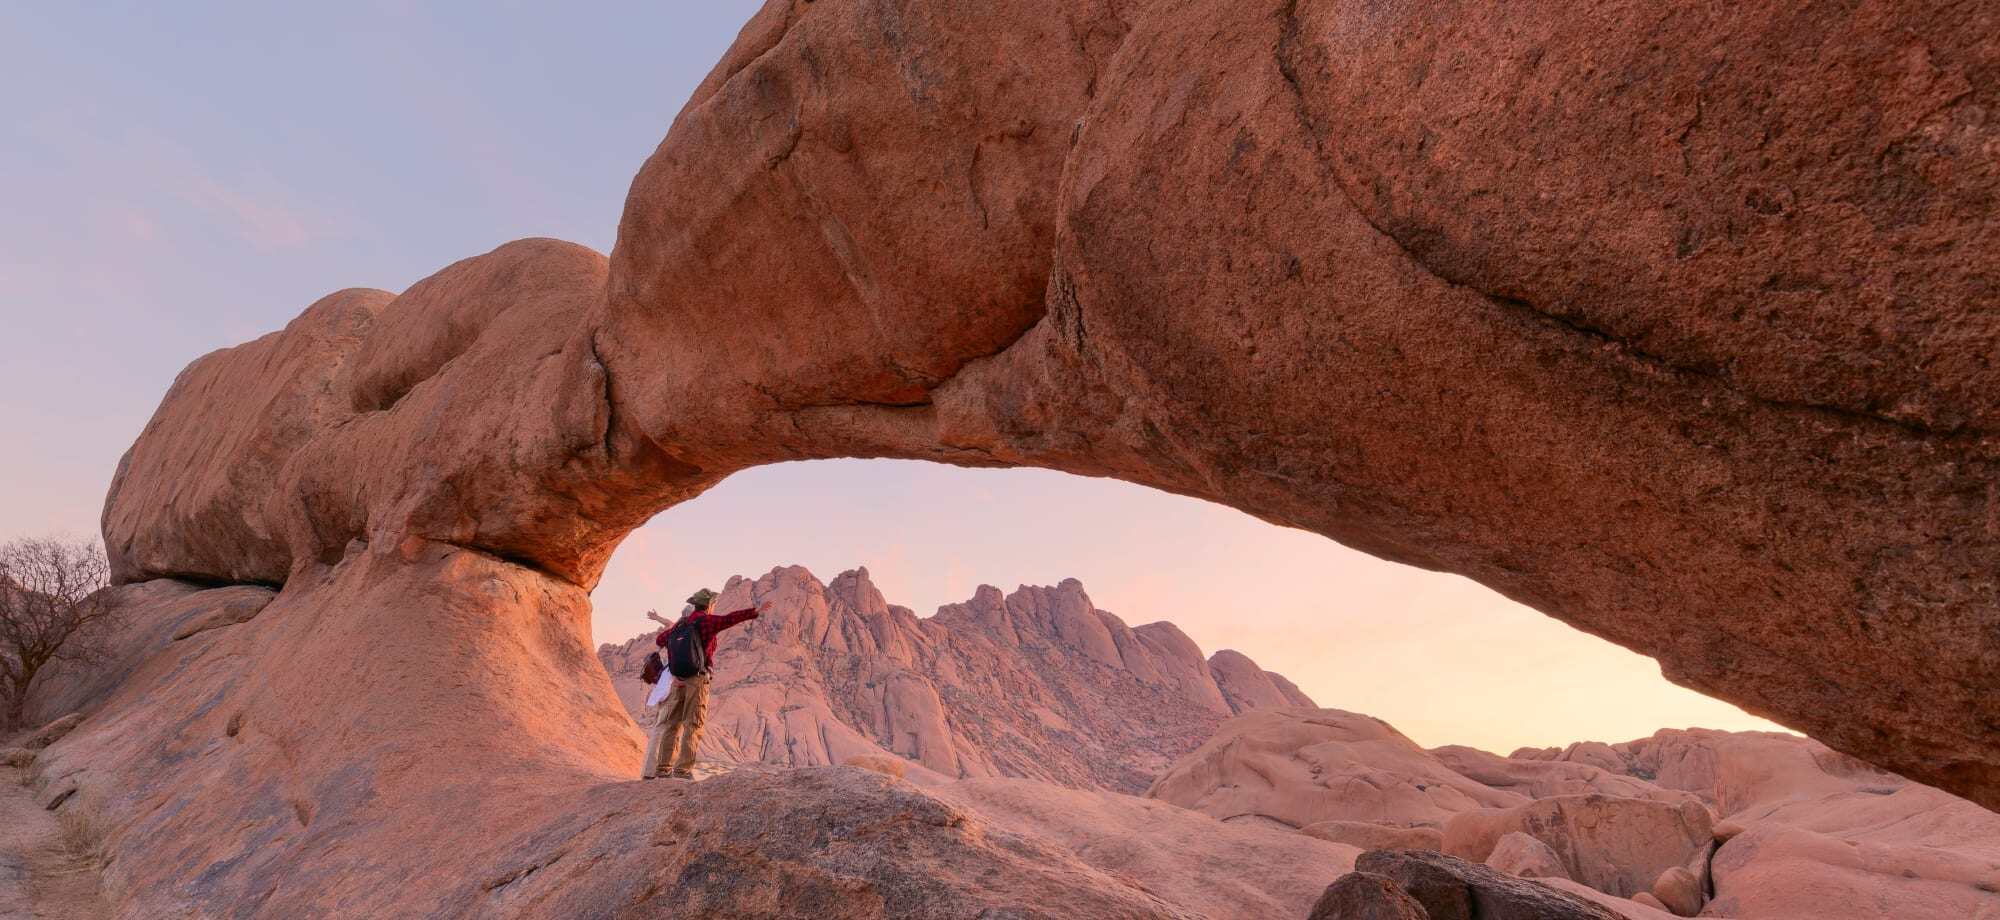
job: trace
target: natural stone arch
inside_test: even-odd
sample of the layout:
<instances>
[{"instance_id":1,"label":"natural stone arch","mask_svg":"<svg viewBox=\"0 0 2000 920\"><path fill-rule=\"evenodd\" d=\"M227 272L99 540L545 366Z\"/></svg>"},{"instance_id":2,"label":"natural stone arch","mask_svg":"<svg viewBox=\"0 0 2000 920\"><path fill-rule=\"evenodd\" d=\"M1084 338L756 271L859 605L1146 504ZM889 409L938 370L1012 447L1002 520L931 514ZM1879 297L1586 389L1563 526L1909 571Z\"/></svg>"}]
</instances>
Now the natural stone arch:
<instances>
[{"instance_id":1,"label":"natural stone arch","mask_svg":"<svg viewBox=\"0 0 2000 920\"><path fill-rule=\"evenodd\" d=\"M1912 3L1854 10L1685 8L1661 2L1580 14L1562 3L1507 10L1225 0L986 4L772 1L748 27L635 180L611 258L555 241L522 241L452 266L399 296L355 290L322 299L283 332L203 359L185 371L121 467L105 508L105 532L120 578L284 585L216 692L230 701L253 685L267 720L301 709L330 725L376 725L397 707L369 687L270 672L295 654L394 678L362 652L379 632L564 674L580 647L587 594L620 537L655 513L755 464L813 457L907 457L1113 476L1223 503L1399 561L1451 571L1661 661L1669 678L1793 725L1841 749L1992 806L2000 802L2000 535L1991 357L2000 332L1989 279L2000 245L1987 218L2000 177L1976 152L1993 143L1996 13ZM637 756L606 689L547 675L495 677L510 689L468 710L548 749L537 770L603 777ZM370 762L309 735L281 745L320 778ZM481 732L368 734L382 750L491 748ZM506 703L536 695L561 699L561 723ZM1853 99L1882 99L1877 117L1853 117Z\"/></svg>"}]
</instances>

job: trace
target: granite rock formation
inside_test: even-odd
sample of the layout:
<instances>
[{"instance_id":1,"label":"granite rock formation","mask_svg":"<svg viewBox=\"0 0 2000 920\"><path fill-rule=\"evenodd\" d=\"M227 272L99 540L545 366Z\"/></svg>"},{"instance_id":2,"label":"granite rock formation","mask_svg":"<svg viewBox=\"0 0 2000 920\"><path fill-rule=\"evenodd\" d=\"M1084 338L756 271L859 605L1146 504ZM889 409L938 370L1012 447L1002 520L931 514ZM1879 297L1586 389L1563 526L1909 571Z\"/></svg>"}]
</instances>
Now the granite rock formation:
<instances>
[{"instance_id":1,"label":"granite rock formation","mask_svg":"<svg viewBox=\"0 0 2000 920\"><path fill-rule=\"evenodd\" d=\"M611 257L531 239L453 265L400 295L356 290L329 295L283 332L201 359L181 377L122 465L104 514L118 577L290 585L348 557L350 545L425 540L475 550L588 589L625 532L745 466L798 458L893 456L1110 475L1220 502L1400 561L1457 572L1660 661L1668 677L1795 725L1836 748L1989 804L2000 803L1996 617L2000 551L1990 358L2000 330L1988 276L2000 249L1990 214L2000 12L1976 5L1894 2L1858 7L1539 4L1502 14L1471 4L1374 9L1297 0L831 4L770 0L688 104L634 181Z\"/></svg>"},{"instance_id":2,"label":"granite rock formation","mask_svg":"<svg viewBox=\"0 0 2000 920\"><path fill-rule=\"evenodd\" d=\"M1373 718L1339 711L1272 708L1237 716L1160 778L1148 794L1234 824L1296 826L1302 835L1328 839L1303 820L1332 809L1364 816L1385 835L1432 828L1438 843L1381 849L1436 850L1576 895L1627 917L1702 916L1757 920L1883 920L1904 917L1973 917L2000 912L2000 815L1949 793L1889 774L1807 739L1775 733L1666 730L1633 742L1522 750L1507 758L1454 745L1425 751ZM1330 838L1372 849L1365 831Z\"/></svg>"},{"instance_id":3,"label":"granite rock formation","mask_svg":"<svg viewBox=\"0 0 2000 920\"><path fill-rule=\"evenodd\" d=\"M345 290L318 301L282 332L198 359L176 382L118 469L103 516L121 599L148 609L143 581L275 589L254 618L188 635L135 663L91 718L44 756L115 819L126 913L384 914L389 897L473 915L537 910L445 880L505 875L496 839L559 841L593 795L672 812L610 782L635 773L637 738L587 645L588 593L620 538L652 515L753 464L817 457L902 457L1108 475L1215 501L1395 560L1464 574L1576 626L1657 658L1668 677L1803 729L1831 747L1989 806L2000 804L2000 459L1996 297L2000 11L1990 5L1899 0L1862 4L1356 4L1319 0L1047 0L845 3L769 0L687 105L634 180L609 258L557 241L520 241L456 264L402 293ZM1077 875L1048 882L1113 914L1147 901ZM604 875L541 869L533 885L609 886ZM388 886L379 854L407 855ZM657 869L686 854L641 848Z\"/></svg>"},{"instance_id":4,"label":"granite rock formation","mask_svg":"<svg viewBox=\"0 0 2000 920\"><path fill-rule=\"evenodd\" d=\"M22 756L32 764L36 802L74 821L105 828L106 894L123 918L221 912L278 917L468 916L473 917L651 916L695 906L717 916L834 917L1084 916L1135 917L1302 916L1326 883L1351 867L1358 848L1264 827L1227 825L1158 800L1012 778L949 780L893 754L873 755L894 766L784 766L754 762L703 772L699 783L634 782L641 739L585 645L587 604L580 593L548 590L549 580L488 556L416 542L407 557L375 567L366 552L343 571L366 618L342 617L345 608L302 605L303 591L177 586L159 580L108 589L107 601L119 604L137 665L115 660L65 672L38 689L83 708L55 724L69 733ZM464 721L468 709L530 699L509 721ZM239 662L281 656L298 665L249 677ZM344 670L323 666L350 645L376 651ZM1112 732L1103 746L1143 760L1157 756ZM330 739L303 713L336 714L346 728ZM768 584L817 585L800 570L779 570ZM747 682L728 695L785 706ZM744 647L731 647L721 664L750 664ZM402 726L407 742L375 735L382 726ZM464 760L439 761L438 751L469 751Z\"/></svg>"},{"instance_id":5,"label":"granite rock formation","mask_svg":"<svg viewBox=\"0 0 2000 920\"><path fill-rule=\"evenodd\" d=\"M805 765L835 764L870 753L893 753L942 778L1018 777L1068 786L1136 793L1230 717L1258 705L1311 706L1312 702L1285 678L1262 670L1240 653L1224 649L1209 658L1171 622L1132 627L1094 606L1079 582L1070 578L1053 587L1021 587L1009 595L984 585L966 602L944 606L928 619L887 603L862 567L823 584L804 568L780 567L757 579L731 578L717 603L722 610L772 603L766 616L722 635L704 755L718 761ZM649 632L621 645L600 647L598 653L630 714L643 725L644 685L636 680L655 633Z\"/></svg>"},{"instance_id":6,"label":"granite rock formation","mask_svg":"<svg viewBox=\"0 0 2000 920\"><path fill-rule=\"evenodd\" d=\"M1391 880L1423 907L1430 920L1617 920L1613 914L1590 900L1436 852L1416 850L1381 850L1365 852L1356 862L1356 872L1377 875Z\"/></svg>"}]
</instances>

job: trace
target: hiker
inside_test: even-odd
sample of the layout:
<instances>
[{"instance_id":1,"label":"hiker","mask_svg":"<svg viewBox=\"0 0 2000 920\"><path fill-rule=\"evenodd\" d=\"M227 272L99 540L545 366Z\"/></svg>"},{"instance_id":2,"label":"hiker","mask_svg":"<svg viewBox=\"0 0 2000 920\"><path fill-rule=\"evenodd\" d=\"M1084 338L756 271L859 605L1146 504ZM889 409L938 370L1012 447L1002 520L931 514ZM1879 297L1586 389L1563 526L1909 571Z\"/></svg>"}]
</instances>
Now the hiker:
<instances>
[{"instance_id":1,"label":"hiker","mask_svg":"<svg viewBox=\"0 0 2000 920\"><path fill-rule=\"evenodd\" d=\"M664 776L679 779L691 779L705 720L717 635L727 628L758 617L770 607L769 601L759 606L719 615L708 612L717 594L705 588L686 599L690 609L656 636L655 643L662 650L649 656L644 677L656 683L647 703L657 706L642 774L644 780ZM648 611L648 618L665 623L654 611Z\"/></svg>"}]
</instances>

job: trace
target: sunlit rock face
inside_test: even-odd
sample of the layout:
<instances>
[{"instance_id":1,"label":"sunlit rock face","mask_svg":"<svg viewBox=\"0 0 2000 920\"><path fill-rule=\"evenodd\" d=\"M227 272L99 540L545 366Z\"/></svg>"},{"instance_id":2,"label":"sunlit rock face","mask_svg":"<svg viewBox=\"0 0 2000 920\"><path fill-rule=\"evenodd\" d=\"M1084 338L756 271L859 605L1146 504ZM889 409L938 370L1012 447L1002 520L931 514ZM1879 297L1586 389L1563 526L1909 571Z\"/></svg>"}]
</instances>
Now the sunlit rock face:
<instances>
[{"instance_id":1,"label":"sunlit rock face","mask_svg":"<svg viewBox=\"0 0 2000 920\"><path fill-rule=\"evenodd\" d=\"M1073 787L1137 793L1230 716L1259 706L1313 706L1290 681L1259 668L1242 654L1225 650L1208 659L1184 633L1166 621L1131 628L1115 615L1095 608L1080 582L1070 578L1053 587L1022 586L1009 595L985 585L968 602L944 606L930 619L886 602L863 568L842 573L828 585L797 566L778 568L755 580L732 578L718 603L725 610L771 602L769 614L722 635L704 752L718 761L809 765L840 764L859 755L893 753L942 778L1016 777ZM650 632L620 645L604 645L597 651L629 713L643 724L645 685L637 681L646 655L657 648Z\"/></svg>"},{"instance_id":2,"label":"sunlit rock face","mask_svg":"<svg viewBox=\"0 0 2000 920\"><path fill-rule=\"evenodd\" d=\"M1103 474L1220 502L1400 561L1456 572L1660 661L1668 677L1798 727L1836 749L1991 806L2000 798L2000 503L1992 360L2000 335L1995 293L2000 11L1983 4L1631 4L1598 8L1220 0L820 3L773 0L755 17L637 175L609 258L555 240L520 241L456 264L401 294L351 290L323 298L283 332L199 359L176 383L119 468L103 516L118 579L283 587L257 618L192 639L233 645L112 700L65 745L110 745L89 770L158 789L147 825L131 831L129 876L199 909L242 902L307 913L339 893L269 887L352 870L363 840L475 859L453 843L559 813L542 791L632 773L637 743L585 644L588 592L623 534L752 464L820 456L901 457ZM295 841L218 868L183 843L223 825ZM121 729L162 749L220 759L186 772L110 735ZM455 776L522 784L507 805ZM399 673L406 656L466 670Z\"/></svg>"},{"instance_id":3,"label":"sunlit rock face","mask_svg":"<svg viewBox=\"0 0 2000 920\"><path fill-rule=\"evenodd\" d=\"M1825 920L1882 920L1903 917L1976 917L2000 908L2000 816L1958 796L1878 770L1806 738L1776 733L1667 730L1626 743L1584 742L1562 749L1526 749L1506 757L1458 746L1424 750L1378 719L1333 709L1270 708L1232 717L1213 737L1165 771L1146 795L1210 815L1229 825L1282 826L1305 836L1350 841L1402 838L1367 848L1432 850L1547 884L1610 907L1622 917L1709 916L1764 920L1809 916ZM1650 911L1665 903L1674 914Z\"/></svg>"}]
</instances>

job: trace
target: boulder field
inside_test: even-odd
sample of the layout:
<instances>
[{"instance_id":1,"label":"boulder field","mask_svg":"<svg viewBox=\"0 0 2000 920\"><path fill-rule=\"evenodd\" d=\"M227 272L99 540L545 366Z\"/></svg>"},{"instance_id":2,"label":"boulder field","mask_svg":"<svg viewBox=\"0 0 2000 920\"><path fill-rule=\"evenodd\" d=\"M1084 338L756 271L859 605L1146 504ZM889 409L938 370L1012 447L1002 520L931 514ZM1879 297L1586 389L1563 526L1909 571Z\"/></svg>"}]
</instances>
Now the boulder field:
<instances>
[{"instance_id":1,"label":"boulder field","mask_svg":"<svg viewBox=\"0 0 2000 920\"><path fill-rule=\"evenodd\" d=\"M1364 848L1356 869L1394 877L1435 916L1457 916L1420 890L1422 877L1443 873L1452 896L1492 902L1470 917L1555 917L1570 912L1526 913L1504 905L1529 888L1490 885L1495 872L1534 881L1635 920L1698 916L1744 920L1857 920L2000 916L2000 815L1949 793L1889 774L1807 739L1778 733L1663 730L1648 738L1617 744L1586 742L1551 750L1525 749L1505 757L1456 746L1425 750L1379 719L1338 710L1272 707L1238 715L1162 775L1146 795L1210 815L1227 825L1278 826ZM1373 879L1357 879L1328 896L1326 918L1395 916L1400 902ZM1389 860L1411 872L1388 871L1374 850L1441 853L1447 859ZM1319 831L1330 813L1379 832L1371 837L1358 828L1332 839ZM1436 835L1430 843L1413 837L1422 830Z\"/></svg>"},{"instance_id":2,"label":"boulder field","mask_svg":"<svg viewBox=\"0 0 2000 920\"><path fill-rule=\"evenodd\" d=\"M1228 505L1401 562L1455 572L1659 661L1667 677L1797 727L1833 748L1990 807L2000 803L2000 390L1995 385L2000 8L1945 2L1366 4L1325 0L770 1L748 24L633 180L610 257L555 240L522 240L452 265L398 295L359 288L328 294L281 331L198 359L181 374L117 470L102 521L121 601L146 623L177 620L47 755L53 774L123 827L109 878L127 915L559 915L560 897L653 896L589 870L614 849L631 873L702 892L699 866L611 817L663 805L611 782L636 773L638 739L587 644L588 594L622 536L653 515L754 464L820 457L901 457L1112 476ZM1096 916L1143 915L1152 896L1024 861L1004 884ZM834 864L822 849L786 864L803 892L882 884L887 864ZM519 852L603 840L591 861L523 865ZM945 847L1002 846L942 816L935 824Z\"/></svg>"}]
</instances>

